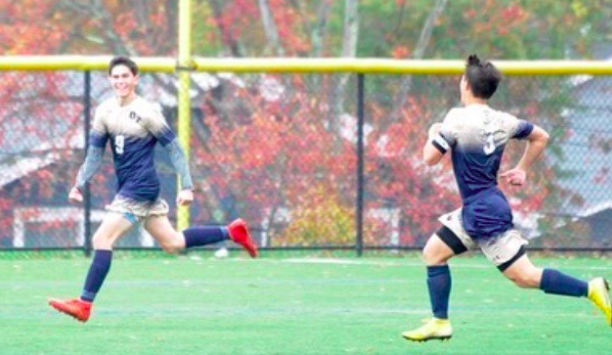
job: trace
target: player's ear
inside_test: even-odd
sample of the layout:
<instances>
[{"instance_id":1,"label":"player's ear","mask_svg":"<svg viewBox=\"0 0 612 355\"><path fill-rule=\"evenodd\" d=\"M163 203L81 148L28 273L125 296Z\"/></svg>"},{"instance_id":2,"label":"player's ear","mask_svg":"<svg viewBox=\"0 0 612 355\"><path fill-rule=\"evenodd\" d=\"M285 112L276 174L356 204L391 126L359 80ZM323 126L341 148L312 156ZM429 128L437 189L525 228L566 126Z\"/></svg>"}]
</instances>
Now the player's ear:
<instances>
[{"instance_id":1,"label":"player's ear","mask_svg":"<svg viewBox=\"0 0 612 355\"><path fill-rule=\"evenodd\" d=\"M462 92L469 91L469 86L466 78L464 74L461 78L460 85L460 89Z\"/></svg>"}]
</instances>

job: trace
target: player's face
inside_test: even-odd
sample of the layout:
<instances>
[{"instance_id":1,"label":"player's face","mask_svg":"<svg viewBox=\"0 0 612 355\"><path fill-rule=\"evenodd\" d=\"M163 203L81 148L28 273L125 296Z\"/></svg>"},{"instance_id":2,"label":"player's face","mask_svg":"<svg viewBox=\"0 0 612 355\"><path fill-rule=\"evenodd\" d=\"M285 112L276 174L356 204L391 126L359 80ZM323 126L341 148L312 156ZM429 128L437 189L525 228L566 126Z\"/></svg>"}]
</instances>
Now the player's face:
<instances>
[{"instance_id":1,"label":"player's face","mask_svg":"<svg viewBox=\"0 0 612 355\"><path fill-rule=\"evenodd\" d=\"M123 65L116 65L112 70L109 76L110 83L117 97L122 99L127 98L134 94L135 90L138 80L138 76L133 75L129 68Z\"/></svg>"}]
</instances>

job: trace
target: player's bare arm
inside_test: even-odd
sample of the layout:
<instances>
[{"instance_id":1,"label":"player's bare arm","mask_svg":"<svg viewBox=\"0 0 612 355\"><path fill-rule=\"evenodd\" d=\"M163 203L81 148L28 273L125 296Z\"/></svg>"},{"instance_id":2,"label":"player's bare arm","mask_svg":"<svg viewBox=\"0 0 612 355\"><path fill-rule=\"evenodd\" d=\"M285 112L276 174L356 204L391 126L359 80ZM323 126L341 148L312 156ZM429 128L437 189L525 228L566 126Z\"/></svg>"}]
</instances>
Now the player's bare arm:
<instances>
[{"instance_id":1,"label":"player's bare arm","mask_svg":"<svg viewBox=\"0 0 612 355\"><path fill-rule=\"evenodd\" d=\"M525 184L526 178L526 172L531 166L535 160L539 157L546 147L549 139L549 135L545 130L538 126L534 126L534 129L528 137L528 142L523 155L516 167L501 174L500 177L512 185L521 186Z\"/></svg>"}]
</instances>

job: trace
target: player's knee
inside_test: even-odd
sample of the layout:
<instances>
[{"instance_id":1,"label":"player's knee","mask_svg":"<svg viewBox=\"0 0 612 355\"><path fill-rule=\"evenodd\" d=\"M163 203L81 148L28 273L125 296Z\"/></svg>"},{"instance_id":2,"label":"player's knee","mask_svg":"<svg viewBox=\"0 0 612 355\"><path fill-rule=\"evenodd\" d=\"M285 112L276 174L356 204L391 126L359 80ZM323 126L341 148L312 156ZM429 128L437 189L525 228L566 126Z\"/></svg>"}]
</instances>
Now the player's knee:
<instances>
[{"instance_id":1,"label":"player's knee","mask_svg":"<svg viewBox=\"0 0 612 355\"><path fill-rule=\"evenodd\" d=\"M514 284L520 288L527 288L527 283L521 275L518 275L510 277L509 278Z\"/></svg>"},{"instance_id":2,"label":"player's knee","mask_svg":"<svg viewBox=\"0 0 612 355\"><path fill-rule=\"evenodd\" d=\"M437 265L445 262L446 259L435 245L431 243L427 243L423 249L422 256L427 265Z\"/></svg>"},{"instance_id":3,"label":"player's knee","mask_svg":"<svg viewBox=\"0 0 612 355\"><path fill-rule=\"evenodd\" d=\"M431 249L431 248L426 245L423 249L422 252L422 257L426 263L428 265L432 263L432 261L436 259L435 256L435 255Z\"/></svg>"},{"instance_id":4,"label":"player's knee","mask_svg":"<svg viewBox=\"0 0 612 355\"><path fill-rule=\"evenodd\" d=\"M170 254L177 254L179 253L181 249L180 249L174 244L168 243L162 245L162 249L166 252Z\"/></svg>"},{"instance_id":5,"label":"player's knee","mask_svg":"<svg viewBox=\"0 0 612 355\"><path fill-rule=\"evenodd\" d=\"M114 243L114 239L102 234L95 234L93 238L92 239L92 244L94 249L112 249Z\"/></svg>"},{"instance_id":6,"label":"player's knee","mask_svg":"<svg viewBox=\"0 0 612 355\"><path fill-rule=\"evenodd\" d=\"M161 245L163 250L171 254L177 254L186 248L185 247L184 242L183 242L177 238L174 239L166 242Z\"/></svg>"},{"instance_id":7,"label":"player's knee","mask_svg":"<svg viewBox=\"0 0 612 355\"><path fill-rule=\"evenodd\" d=\"M519 288L535 288L539 287L540 281L536 273L532 272L524 272L516 274L509 276L509 279L516 284Z\"/></svg>"}]
</instances>

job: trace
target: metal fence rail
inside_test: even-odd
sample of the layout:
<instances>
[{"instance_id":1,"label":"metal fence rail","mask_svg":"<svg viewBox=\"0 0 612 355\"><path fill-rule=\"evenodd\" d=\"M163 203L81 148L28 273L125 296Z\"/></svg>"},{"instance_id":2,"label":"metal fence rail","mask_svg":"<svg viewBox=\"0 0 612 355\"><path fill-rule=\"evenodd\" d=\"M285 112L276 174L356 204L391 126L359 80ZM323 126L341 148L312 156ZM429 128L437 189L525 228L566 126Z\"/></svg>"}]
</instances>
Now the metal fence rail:
<instances>
[{"instance_id":1,"label":"metal fence rail","mask_svg":"<svg viewBox=\"0 0 612 355\"><path fill-rule=\"evenodd\" d=\"M198 197L191 209L191 224L225 223L240 215L249 221L262 248L346 248L403 249L420 247L436 228L436 216L461 206L448 162L437 168L424 167L419 158L429 124L441 121L448 110L458 104L458 75L401 75L369 73L245 73L238 70L233 73L192 72L191 165ZM84 206L69 205L66 197L82 161L92 109L111 93L103 71L26 71L0 71L0 85L9 89L0 99L0 250L51 248L89 248L88 242L114 192L114 176L108 151L105 163L92 182ZM530 237L533 247L560 250L612 250L612 180L610 176L612 141L610 122L612 111L612 79L607 76L568 75L575 72L560 72L564 75L508 76L490 105L541 125L551 133L552 140L545 157L529 175L529 186L521 190L505 189L516 212L514 223ZM166 71L142 73L140 95L161 105L171 125L176 125L176 75ZM173 203L176 187L172 169L163 150L157 153L163 198ZM122 248L156 248L152 238L137 227L117 245ZM520 157L523 145L510 144L503 166L507 168Z\"/></svg>"}]
</instances>

